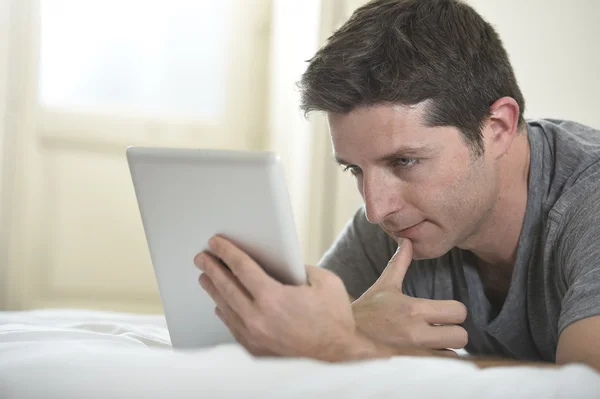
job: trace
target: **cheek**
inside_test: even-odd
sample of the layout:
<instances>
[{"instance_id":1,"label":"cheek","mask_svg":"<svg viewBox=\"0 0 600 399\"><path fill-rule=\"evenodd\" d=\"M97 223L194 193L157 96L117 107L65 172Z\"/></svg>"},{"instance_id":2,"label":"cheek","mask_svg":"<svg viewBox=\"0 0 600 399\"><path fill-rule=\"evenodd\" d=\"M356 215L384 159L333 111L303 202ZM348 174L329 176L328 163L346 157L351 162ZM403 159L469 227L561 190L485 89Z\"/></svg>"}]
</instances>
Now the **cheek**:
<instances>
[{"instance_id":1,"label":"cheek","mask_svg":"<svg viewBox=\"0 0 600 399\"><path fill-rule=\"evenodd\" d=\"M463 223L478 206L482 181L481 173L476 171L469 165L448 162L438 167L436 172L430 172L425 186L420 190L415 190L417 197L414 203L424 212L425 216L440 224L452 224Z\"/></svg>"},{"instance_id":2,"label":"cheek","mask_svg":"<svg viewBox=\"0 0 600 399\"><path fill-rule=\"evenodd\" d=\"M485 173L485 168L481 165L476 164L472 165L468 165L461 175L462 179L457 179L452 187L448 188L452 192L447 196L452 205L448 206L452 208L448 213L454 217L454 223L458 226L468 227L477 224L487 210L488 206L490 193L492 192L493 178Z\"/></svg>"}]
</instances>

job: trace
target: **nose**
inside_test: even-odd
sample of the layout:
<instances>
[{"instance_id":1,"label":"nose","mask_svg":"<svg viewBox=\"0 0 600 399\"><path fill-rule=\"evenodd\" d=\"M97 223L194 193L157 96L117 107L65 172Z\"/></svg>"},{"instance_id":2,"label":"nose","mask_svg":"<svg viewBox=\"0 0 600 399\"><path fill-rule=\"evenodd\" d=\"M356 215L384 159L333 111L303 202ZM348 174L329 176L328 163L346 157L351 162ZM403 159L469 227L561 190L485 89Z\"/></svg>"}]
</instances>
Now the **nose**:
<instances>
[{"instance_id":1,"label":"nose","mask_svg":"<svg viewBox=\"0 0 600 399\"><path fill-rule=\"evenodd\" d=\"M361 193L365 204L366 212L366 216L369 222L379 224L390 214L400 211L403 203L399 189L385 174L369 174L365 173L362 180Z\"/></svg>"}]
</instances>

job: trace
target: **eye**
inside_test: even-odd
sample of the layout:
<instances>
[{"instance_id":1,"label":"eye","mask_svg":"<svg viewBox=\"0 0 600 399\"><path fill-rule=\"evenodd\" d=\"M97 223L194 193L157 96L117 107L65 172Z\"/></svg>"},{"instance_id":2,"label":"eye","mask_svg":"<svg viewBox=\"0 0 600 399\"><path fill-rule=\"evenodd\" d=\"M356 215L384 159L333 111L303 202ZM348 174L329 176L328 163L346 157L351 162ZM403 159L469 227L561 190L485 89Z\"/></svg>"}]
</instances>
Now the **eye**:
<instances>
[{"instance_id":1,"label":"eye","mask_svg":"<svg viewBox=\"0 0 600 399\"><path fill-rule=\"evenodd\" d=\"M355 176L361 172L360 168L358 166L352 165L348 165L343 167L343 172L349 172L353 175Z\"/></svg>"},{"instance_id":2,"label":"eye","mask_svg":"<svg viewBox=\"0 0 600 399\"><path fill-rule=\"evenodd\" d=\"M394 166L399 166L403 168L409 168L419 163L419 159L403 158L397 158L394 162Z\"/></svg>"}]
</instances>

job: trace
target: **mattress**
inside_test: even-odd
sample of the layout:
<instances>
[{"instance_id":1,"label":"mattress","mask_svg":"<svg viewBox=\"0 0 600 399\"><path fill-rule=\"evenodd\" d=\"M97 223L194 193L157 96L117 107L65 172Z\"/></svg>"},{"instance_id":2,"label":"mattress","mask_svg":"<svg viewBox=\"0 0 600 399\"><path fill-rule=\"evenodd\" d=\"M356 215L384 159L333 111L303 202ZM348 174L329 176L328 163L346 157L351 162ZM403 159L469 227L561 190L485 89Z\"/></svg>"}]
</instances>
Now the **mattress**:
<instances>
[{"instance_id":1,"label":"mattress","mask_svg":"<svg viewBox=\"0 0 600 399\"><path fill-rule=\"evenodd\" d=\"M0 312L0 398L240 398L429 398L434 397L455 398L519 398L542 397L565 398L600 398L600 374L583 365L569 365L554 369L540 369L532 367L500 367L481 370L469 362L456 359L403 357L334 364L299 358L254 358L237 345L226 345L187 352L172 351L164 318L160 315L142 315L81 310L57 309L17 312Z\"/></svg>"}]
</instances>

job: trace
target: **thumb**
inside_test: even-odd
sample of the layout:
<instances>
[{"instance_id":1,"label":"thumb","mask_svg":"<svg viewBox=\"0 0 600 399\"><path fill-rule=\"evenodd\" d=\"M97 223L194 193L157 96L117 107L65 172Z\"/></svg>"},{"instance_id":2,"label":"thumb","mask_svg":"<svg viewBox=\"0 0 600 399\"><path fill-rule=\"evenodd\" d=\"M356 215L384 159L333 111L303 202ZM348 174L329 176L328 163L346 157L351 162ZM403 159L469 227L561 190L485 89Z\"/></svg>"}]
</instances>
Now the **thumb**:
<instances>
[{"instance_id":1,"label":"thumb","mask_svg":"<svg viewBox=\"0 0 600 399\"><path fill-rule=\"evenodd\" d=\"M399 245L397 250L388 263L388 264L378 279L373 285L373 288L381 289L386 288L393 288L401 290L404 278L412 260L413 251L412 242L408 239L403 239Z\"/></svg>"}]
</instances>

